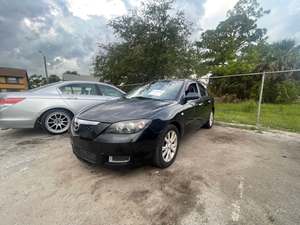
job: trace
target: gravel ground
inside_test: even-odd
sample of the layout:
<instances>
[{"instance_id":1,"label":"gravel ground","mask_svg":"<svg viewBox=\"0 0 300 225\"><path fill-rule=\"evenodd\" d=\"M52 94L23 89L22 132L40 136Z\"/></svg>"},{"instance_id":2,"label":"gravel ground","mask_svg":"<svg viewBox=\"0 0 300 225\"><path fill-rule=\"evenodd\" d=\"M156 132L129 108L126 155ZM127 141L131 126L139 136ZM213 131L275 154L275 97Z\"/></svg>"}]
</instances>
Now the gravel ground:
<instances>
[{"instance_id":1,"label":"gravel ground","mask_svg":"<svg viewBox=\"0 0 300 225\"><path fill-rule=\"evenodd\" d=\"M7 225L13 224L44 225L78 225L143 224L147 225L180 224L188 225L199 224L223 225L234 224L273 224L284 225L299 224L300 218L300 135L284 133L261 133L233 128L217 126L209 130L202 129L188 134L182 140L176 162L169 169L159 170L150 166L141 166L135 169L94 167L81 162L72 154L68 135L58 136L51 136L38 130L0 130L0 224Z\"/></svg>"}]
</instances>

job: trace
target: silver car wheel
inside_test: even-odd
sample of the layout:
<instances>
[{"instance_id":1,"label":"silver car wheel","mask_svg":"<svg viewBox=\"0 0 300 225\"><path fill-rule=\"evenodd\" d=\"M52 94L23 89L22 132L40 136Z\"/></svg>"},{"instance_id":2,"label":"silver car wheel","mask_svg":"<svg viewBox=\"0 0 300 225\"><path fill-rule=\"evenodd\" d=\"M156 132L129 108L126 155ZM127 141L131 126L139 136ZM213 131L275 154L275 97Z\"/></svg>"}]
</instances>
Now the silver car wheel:
<instances>
[{"instance_id":1,"label":"silver car wheel","mask_svg":"<svg viewBox=\"0 0 300 225\"><path fill-rule=\"evenodd\" d=\"M210 114L209 121L209 126L211 127L213 124L214 119L214 115L212 111Z\"/></svg>"},{"instance_id":2,"label":"silver car wheel","mask_svg":"<svg viewBox=\"0 0 300 225\"><path fill-rule=\"evenodd\" d=\"M66 112L61 111L57 112L53 112L48 115L45 120L45 126L48 131L55 134L58 134L66 132L69 129L70 125L71 119L68 113Z\"/></svg>"},{"instance_id":3,"label":"silver car wheel","mask_svg":"<svg viewBox=\"0 0 300 225\"><path fill-rule=\"evenodd\" d=\"M162 147L162 157L165 162L169 162L173 159L175 155L177 150L178 140L177 133L173 130L171 130L167 132L164 139L164 143Z\"/></svg>"}]
</instances>

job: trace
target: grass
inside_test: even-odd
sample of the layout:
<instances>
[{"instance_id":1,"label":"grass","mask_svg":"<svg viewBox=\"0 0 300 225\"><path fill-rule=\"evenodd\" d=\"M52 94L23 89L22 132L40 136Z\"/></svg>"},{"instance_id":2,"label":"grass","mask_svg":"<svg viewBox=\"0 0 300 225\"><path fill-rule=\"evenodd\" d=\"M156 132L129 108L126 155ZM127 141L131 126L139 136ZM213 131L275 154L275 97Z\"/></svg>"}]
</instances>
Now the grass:
<instances>
[{"instance_id":1,"label":"grass","mask_svg":"<svg viewBox=\"0 0 300 225\"><path fill-rule=\"evenodd\" d=\"M300 103L295 103L293 104L262 104L260 122L263 127L290 131L300 133ZM257 104L253 101L246 101L248 102L236 103L215 103L216 112L215 115L217 121L229 122L232 123L240 123L244 124L255 125L256 123Z\"/></svg>"}]
</instances>

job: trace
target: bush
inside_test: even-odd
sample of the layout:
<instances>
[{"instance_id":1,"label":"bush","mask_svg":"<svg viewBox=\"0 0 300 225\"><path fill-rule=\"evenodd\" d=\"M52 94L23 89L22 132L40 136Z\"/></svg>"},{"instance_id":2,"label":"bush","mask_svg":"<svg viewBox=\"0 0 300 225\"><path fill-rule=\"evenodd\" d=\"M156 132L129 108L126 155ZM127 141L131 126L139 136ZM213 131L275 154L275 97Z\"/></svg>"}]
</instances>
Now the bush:
<instances>
[{"instance_id":1,"label":"bush","mask_svg":"<svg viewBox=\"0 0 300 225\"><path fill-rule=\"evenodd\" d=\"M276 97L275 102L278 103L291 103L298 99L298 92L296 83L288 80L286 81L280 82L280 83L276 85Z\"/></svg>"},{"instance_id":2,"label":"bush","mask_svg":"<svg viewBox=\"0 0 300 225\"><path fill-rule=\"evenodd\" d=\"M215 98L216 102L223 103L237 103L241 101L235 94L226 94L220 97L217 97Z\"/></svg>"}]
</instances>

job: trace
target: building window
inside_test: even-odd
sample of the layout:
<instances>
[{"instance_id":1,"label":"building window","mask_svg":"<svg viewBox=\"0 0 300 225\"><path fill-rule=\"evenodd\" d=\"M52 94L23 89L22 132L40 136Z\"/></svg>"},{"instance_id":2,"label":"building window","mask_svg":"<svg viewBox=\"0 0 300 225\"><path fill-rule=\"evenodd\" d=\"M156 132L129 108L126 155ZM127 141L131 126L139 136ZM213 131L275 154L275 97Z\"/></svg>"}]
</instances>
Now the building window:
<instances>
[{"instance_id":1,"label":"building window","mask_svg":"<svg viewBox=\"0 0 300 225\"><path fill-rule=\"evenodd\" d=\"M5 77L0 77L0 83L6 83L6 81Z\"/></svg>"},{"instance_id":2,"label":"building window","mask_svg":"<svg viewBox=\"0 0 300 225\"><path fill-rule=\"evenodd\" d=\"M15 77L7 77L6 79L6 83L11 84L18 84L19 82L19 78Z\"/></svg>"}]
</instances>

